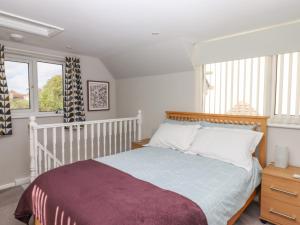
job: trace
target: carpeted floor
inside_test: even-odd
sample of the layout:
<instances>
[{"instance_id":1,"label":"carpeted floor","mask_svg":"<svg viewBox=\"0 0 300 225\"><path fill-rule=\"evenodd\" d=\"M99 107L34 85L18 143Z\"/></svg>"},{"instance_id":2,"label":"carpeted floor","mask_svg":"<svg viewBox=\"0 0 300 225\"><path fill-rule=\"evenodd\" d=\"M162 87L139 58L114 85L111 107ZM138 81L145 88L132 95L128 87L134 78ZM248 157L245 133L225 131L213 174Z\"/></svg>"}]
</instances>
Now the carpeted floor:
<instances>
[{"instance_id":1,"label":"carpeted floor","mask_svg":"<svg viewBox=\"0 0 300 225\"><path fill-rule=\"evenodd\" d=\"M22 223L16 220L13 215L15 209L17 204L17 202L21 195L23 191L24 190L20 187L16 187L18 188L7 189L9 190L0 191L0 225L22 225ZM262 225L262 224L258 218L259 214L259 208L257 203L252 203L236 224L237 225Z\"/></svg>"}]
</instances>

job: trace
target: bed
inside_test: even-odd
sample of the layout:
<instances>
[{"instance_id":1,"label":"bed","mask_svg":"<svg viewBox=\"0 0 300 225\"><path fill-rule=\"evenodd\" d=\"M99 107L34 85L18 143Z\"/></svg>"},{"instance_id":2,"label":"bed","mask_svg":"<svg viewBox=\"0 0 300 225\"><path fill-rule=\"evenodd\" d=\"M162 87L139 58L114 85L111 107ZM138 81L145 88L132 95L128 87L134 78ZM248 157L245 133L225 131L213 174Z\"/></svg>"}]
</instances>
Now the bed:
<instances>
[{"instance_id":1,"label":"bed","mask_svg":"<svg viewBox=\"0 0 300 225\"><path fill-rule=\"evenodd\" d=\"M77 139L77 149L80 149L80 131L83 130L83 145L84 153L89 148L94 148L94 144L96 145L98 152L93 158L98 161L112 167L131 175L140 180L148 182L163 189L177 193L191 200L195 203L200 206L206 217L208 225L226 224L230 225L234 223L254 198L258 191L260 180L260 166L265 167L266 151L266 117L252 116L242 116L209 114L180 112L166 112L166 119L185 121L207 121L215 123L236 124L254 124L264 135L256 152L257 160L253 159L254 164L251 174L242 169L221 161L193 155L185 154L175 150L146 147L131 151L126 152L122 151L123 142L125 142L124 148L131 150L131 141L137 140L141 138L141 114L134 118L125 118L127 132L123 123L123 135L117 135L118 128L124 119L102 122L106 124L108 134L106 138L94 141L88 146L87 143L87 136L99 138L98 132L101 127L102 132L104 127L90 122L92 128L89 136L85 124L72 124L70 129L67 132L71 140L73 135L74 126L78 132ZM51 147L55 149L46 156L42 155L48 145L47 140L48 134L43 131L42 135L44 143L38 143L38 127L33 123L32 130L32 158L34 162L32 163L33 179L43 172L50 170L52 166L57 167L65 164L62 155L59 160L55 144ZM100 145L99 142L105 144L105 139L107 143L108 148L101 156L99 149ZM56 134L54 128L48 125L43 125L39 129L53 129L52 134ZM39 168L38 164L45 162L43 168ZM42 225L37 218L35 221L36 225ZM78 153L76 158L80 160L80 153ZM69 142L72 148L74 140ZM84 158L89 158L86 152ZM61 126L55 125L55 129ZM225 178L235 178L233 179L222 179ZM90 156L94 156L91 152ZM75 161L72 155L73 160L71 162Z\"/></svg>"}]
</instances>

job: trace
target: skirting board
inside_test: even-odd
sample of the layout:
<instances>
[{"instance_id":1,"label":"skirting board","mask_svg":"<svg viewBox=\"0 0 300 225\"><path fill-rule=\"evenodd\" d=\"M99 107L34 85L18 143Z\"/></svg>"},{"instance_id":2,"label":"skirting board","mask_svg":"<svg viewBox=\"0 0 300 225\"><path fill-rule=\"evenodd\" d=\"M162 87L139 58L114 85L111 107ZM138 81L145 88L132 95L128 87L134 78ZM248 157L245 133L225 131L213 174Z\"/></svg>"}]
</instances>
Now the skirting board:
<instances>
[{"instance_id":1,"label":"skirting board","mask_svg":"<svg viewBox=\"0 0 300 225\"><path fill-rule=\"evenodd\" d=\"M0 185L0 191L3 190L14 187L19 186L21 186L29 183L30 181L30 177L23 177L25 178L21 178L15 179L15 182L7 183L9 184Z\"/></svg>"}]
</instances>

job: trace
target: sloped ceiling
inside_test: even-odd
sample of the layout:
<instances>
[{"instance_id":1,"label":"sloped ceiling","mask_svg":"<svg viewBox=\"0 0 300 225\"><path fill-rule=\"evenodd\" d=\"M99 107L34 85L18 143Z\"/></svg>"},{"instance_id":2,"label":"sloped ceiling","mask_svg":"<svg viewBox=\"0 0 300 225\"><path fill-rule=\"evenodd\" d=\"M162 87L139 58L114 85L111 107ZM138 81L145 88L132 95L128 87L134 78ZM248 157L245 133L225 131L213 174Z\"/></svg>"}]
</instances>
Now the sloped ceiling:
<instances>
[{"instance_id":1,"label":"sloped ceiling","mask_svg":"<svg viewBox=\"0 0 300 225\"><path fill-rule=\"evenodd\" d=\"M279 23L300 19L300 0L294 0L198 0L109 0L84 0L47 0L43 1L31 0L22 1L16 0L0 0L0 10L16 14L25 17L65 28L64 32L50 39L22 33L25 38L24 43L41 47L99 57L106 65L113 75L117 78L144 76L192 70L191 51L194 42ZM9 40L9 34L15 31L0 28L0 39ZM152 32L160 32L160 35L152 35ZM72 46L71 50L65 46Z\"/></svg>"}]
</instances>

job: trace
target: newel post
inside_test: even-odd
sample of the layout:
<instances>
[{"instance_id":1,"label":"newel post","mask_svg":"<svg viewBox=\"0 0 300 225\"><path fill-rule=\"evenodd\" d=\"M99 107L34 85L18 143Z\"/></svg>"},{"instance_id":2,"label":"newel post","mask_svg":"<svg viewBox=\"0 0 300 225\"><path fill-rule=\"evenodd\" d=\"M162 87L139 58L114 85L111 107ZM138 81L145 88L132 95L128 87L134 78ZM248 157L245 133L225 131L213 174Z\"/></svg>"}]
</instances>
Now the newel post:
<instances>
[{"instance_id":1,"label":"newel post","mask_svg":"<svg viewBox=\"0 0 300 225\"><path fill-rule=\"evenodd\" d=\"M36 164L37 166L36 158L37 148L36 150L37 142L36 144L37 136L37 132L36 125L37 127L36 119L33 115L32 117L31 115L30 120L29 126L30 132L29 136L30 140L30 179L31 183L36 177L37 175L37 171Z\"/></svg>"},{"instance_id":2,"label":"newel post","mask_svg":"<svg viewBox=\"0 0 300 225\"><path fill-rule=\"evenodd\" d=\"M140 110L138 110L138 116L137 114L138 121L137 119L138 127L138 141L142 140L142 111Z\"/></svg>"}]
</instances>

